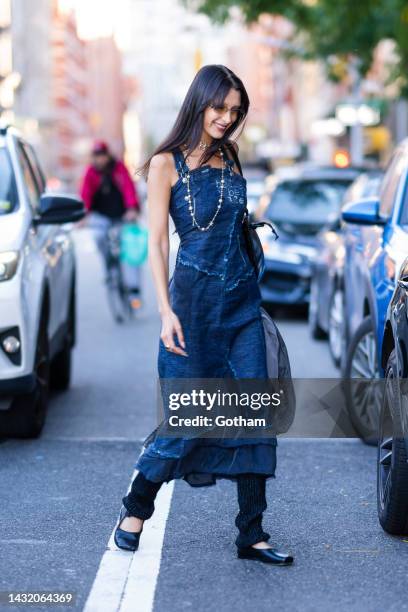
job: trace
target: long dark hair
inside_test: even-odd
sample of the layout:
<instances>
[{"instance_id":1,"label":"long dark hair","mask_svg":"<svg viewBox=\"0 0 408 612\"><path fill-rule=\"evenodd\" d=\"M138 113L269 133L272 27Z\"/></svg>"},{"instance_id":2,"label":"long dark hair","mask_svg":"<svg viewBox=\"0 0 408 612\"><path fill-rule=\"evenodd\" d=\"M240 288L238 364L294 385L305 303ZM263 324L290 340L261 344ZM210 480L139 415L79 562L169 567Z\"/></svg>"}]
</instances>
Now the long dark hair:
<instances>
[{"instance_id":1,"label":"long dark hair","mask_svg":"<svg viewBox=\"0 0 408 612\"><path fill-rule=\"evenodd\" d=\"M249 105L249 98L241 79L234 74L230 69L222 65L205 65L197 72L188 90L173 127L165 140L161 142L143 165L136 169L136 173L147 177L151 160L154 155L164 152L171 152L187 144L187 157L198 145L202 135L204 110L210 105L222 106L231 88L235 89L241 93L240 111L237 118L219 139L215 139L204 151L199 160L199 165L203 164L211 158L221 145L231 146L230 135L234 133L247 116Z\"/></svg>"}]
</instances>

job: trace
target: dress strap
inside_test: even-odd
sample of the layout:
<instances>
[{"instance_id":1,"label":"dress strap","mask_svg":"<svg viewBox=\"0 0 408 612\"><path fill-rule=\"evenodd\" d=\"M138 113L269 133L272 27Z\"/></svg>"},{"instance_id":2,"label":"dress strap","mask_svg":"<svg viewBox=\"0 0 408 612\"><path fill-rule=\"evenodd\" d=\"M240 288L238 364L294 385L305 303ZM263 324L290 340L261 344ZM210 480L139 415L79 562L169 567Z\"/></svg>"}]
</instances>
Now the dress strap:
<instances>
[{"instance_id":1,"label":"dress strap","mask_svg":"<svg viewBox=\"0 0 408 612\"><path fill-rule=\"evenodd\" d=\"M174 159L176 168L180 178L184 176L189 170L189 169L185 161L184 156L180 148L177 149L172 151L172 152Z\"/></svg>"},{"instance_id":2,"label":"dress strap","mask_svg":"<svg viewBox=\"0 0 408 612\"><path fill-rule=\"evenodd\" d=\"M242 170L242 168L239 159L233 146L229 147L225 146L223 149L225 157L227 158L227 164L229 165L229 169L231 173L235 172L234 168L234 164L237 167L240 174L243 175Z\"/></svg>"}]
</instances>

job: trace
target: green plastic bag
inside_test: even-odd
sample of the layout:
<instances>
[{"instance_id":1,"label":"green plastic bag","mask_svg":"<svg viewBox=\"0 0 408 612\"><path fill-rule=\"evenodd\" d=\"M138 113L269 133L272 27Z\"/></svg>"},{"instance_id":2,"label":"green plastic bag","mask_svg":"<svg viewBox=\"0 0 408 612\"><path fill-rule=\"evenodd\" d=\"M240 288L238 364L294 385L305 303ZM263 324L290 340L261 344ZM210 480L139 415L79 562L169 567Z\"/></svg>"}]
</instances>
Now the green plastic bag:
<instances>
[{"instance_id":1,"label":"green plastic bag","mask_svg":"<svg viewBox=\"0 0 408 612\"><path fill-rule=\"evenodd\" d=\"M135 223L123 224L121 233L120 256L121 261L132 266L140 266L146 261L148 253L148 230L145 228Z\"/></svg>"}]
</instances>

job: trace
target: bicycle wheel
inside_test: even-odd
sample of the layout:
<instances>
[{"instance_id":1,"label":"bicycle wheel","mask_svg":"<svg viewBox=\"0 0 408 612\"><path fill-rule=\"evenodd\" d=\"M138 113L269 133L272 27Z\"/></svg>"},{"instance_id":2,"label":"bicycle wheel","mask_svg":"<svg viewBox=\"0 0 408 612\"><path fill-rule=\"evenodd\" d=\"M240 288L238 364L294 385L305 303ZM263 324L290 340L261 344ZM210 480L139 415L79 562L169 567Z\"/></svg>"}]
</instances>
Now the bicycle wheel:
<instances>
[{"instance_id":1,"label":"bicycle wheel","mask_svg":"<svg viewBox=\"0 0 408 612\"><path fill-rule=\"evenodd\" d=\"M111 312L116 322L121 323L126 319L127 315L125 311L123 297L123 291L120 268L118 264L112 262L108 268L107 283L106 281L107 286L108 304Z\"/></svg>"}]
</instances>

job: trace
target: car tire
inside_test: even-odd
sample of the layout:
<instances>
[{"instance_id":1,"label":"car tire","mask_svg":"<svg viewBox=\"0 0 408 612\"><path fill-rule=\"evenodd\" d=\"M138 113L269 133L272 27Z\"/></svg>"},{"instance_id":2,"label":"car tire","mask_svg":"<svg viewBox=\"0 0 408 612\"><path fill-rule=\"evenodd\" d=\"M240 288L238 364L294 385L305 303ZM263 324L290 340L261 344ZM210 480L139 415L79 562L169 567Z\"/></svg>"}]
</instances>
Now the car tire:
<instances>
[{"instance_id":1,"label":"car tire","mask_svg":"<svg viewBox=\"0 0 408 612\"><path fill-rule=\"evenodd\" d=\"M395 391L400 398L399 375L397 368L396 354L394 348L389 357L386 368L384 391L379 423L377 462L377 506L379 521L383 529L387 532L394 535L408 535L408 459L401 426L400 411L395 405ZM393 409L390 406L390 402L394 403ZM394 380L397 384L392 384Z\"/></svg>"},{"instance_id":2,"label":"car tire","mask_svg":"<svg viewBox=\"0 0 408 612\"><path fill-rule=\"evenodd\" d=\"M51 363L50 380L50 385L53 390L64 391L68 389L71 383L72 361L72 348L74 344L75 334L75 292L72 288L67 325L67 333L64 339L64 344L62 349L56 354Z\"/></svg>"},{"instance_id":3,"label":"car tire","mask_svg":"<svg viewBox=\"0 0 408 612\"><path fill-rule=\"evenodd\" d=\"M327 334L319 324L318 321L318 289L316 281L312 277L310 288L310 299L308 311L308 323L310 334L312 338L318 340L327 338Z\"/></svg>"},{"instance_id":4,"label":"car tire","mask_svg":"<svg viewBox=\"0 0 408 612\"><path fill-rule=\"evenodd\" d=\"M345 351L346 336L345 321L344 293L340 287L336 287L331 295L329 307L329 330L328 335L329 345L329 349L334 365L339 368L341 366L342 356Z\"/></svg>"},{"instance_id":5,"label":"car tire","mask_svg":"<svg viewBox=\"0 0 408 612\"><path fill-rule=\"evenodd\" d=\"M379 416L381 400L379 385L375 384L370 386L366 383L358 383L358 379L369 380L379 378L377 351L375 335L372 324L371 316L366 316L355 332L348 348L344 372L343 385L348 413L353 426L358 434L364 442L370 445L377 445ZM370 394L369 403L375 407L368 413L365 409L367 396L363 395L365 392Z\"/></svg>"},{"instance_id":6,"label":"car tire","mask_svg":"<svg viewBox=\"0 0 408 612\"><path fill-rule=\"evenodd\" d=\"M43 315L38 332L33 372L35 376L35 384L34 388L31 392L16 396L12 401L10 409L4 413L5 421L3 429L7 437L22 438L36 438L40 436L45 422L48 406L50 373L49 346L48 340L46 319Z\"/></svg>"}]
</instances>

